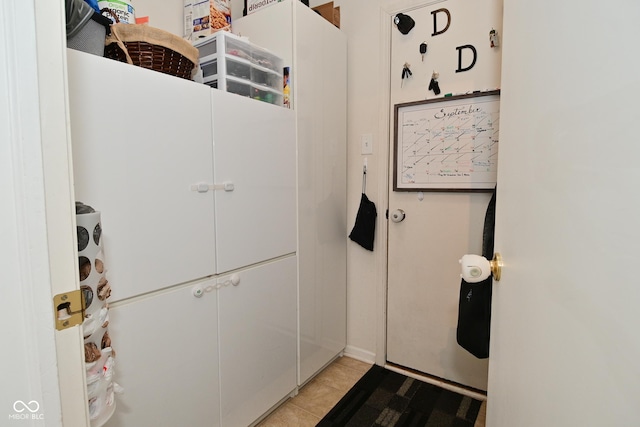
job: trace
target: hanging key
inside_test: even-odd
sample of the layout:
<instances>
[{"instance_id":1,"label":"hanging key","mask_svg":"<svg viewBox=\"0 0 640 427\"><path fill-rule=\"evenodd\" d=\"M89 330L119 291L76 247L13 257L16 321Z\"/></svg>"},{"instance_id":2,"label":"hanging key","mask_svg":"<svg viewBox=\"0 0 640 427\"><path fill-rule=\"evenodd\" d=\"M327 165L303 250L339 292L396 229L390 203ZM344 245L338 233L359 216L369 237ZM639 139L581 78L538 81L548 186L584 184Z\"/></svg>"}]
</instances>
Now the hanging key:
<instances>
[{"instance_id":1,"label":"hanging key","mask_svg":"<svg viewBox=\"0 0 640 427\"><path fill-rule=\"evenodd\" d=\"M427 46L426 42L422 42L424 43L420 44L419 49L420 53L422 57L422 62L424 61L424 57L427 51Z\"/></svg>"},{"instance_id":2,"label":"hanging key","mask_svg":"<svg viewBox=\"0 0 640 427\"><path fill-rule=\"evenodd\" d=\"M404 80L405 78L409 78L412 74L412 73L409 67L410 67L410 64L406 63L405 63L403 67L401 81L401 87L403 87Z\"/></svg>"}]
</instances>

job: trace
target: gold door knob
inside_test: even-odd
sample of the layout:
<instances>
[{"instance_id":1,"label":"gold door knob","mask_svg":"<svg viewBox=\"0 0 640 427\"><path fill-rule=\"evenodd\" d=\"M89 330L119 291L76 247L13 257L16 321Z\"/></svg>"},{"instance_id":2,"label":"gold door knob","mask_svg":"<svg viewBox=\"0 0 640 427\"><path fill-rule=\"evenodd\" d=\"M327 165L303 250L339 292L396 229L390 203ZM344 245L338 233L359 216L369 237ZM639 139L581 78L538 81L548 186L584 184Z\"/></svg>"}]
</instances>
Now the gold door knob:
<instances>
[{"instance_id":1,"label":"gold door knob","mask_svg":"<svg viewBox=\"0 0 640 427\"><path fill-rule=\"evenodd\" d=\"M501 270L503 266L503 263L502 258L500 253L496 252L493 258L491 262L490 260L490 266L493 277L496 281L499 281L501 277Z\"/></svg>"},{"instance_id":2,"label":"gold door knob","mask_svg":"<svg viewBox=\"0 0 640 427\"><path fill-rule=\"evenodd\" d=\"M491 274L496 281L499 281L501 277L501 270L503 265L501 256L499 253L495 253L493 259L489 262L484 256L468 254L463 256L459 261L462 271L461 276L466 282L473 283L477 283L487 279Z\"/></svg>"}]
</instances>

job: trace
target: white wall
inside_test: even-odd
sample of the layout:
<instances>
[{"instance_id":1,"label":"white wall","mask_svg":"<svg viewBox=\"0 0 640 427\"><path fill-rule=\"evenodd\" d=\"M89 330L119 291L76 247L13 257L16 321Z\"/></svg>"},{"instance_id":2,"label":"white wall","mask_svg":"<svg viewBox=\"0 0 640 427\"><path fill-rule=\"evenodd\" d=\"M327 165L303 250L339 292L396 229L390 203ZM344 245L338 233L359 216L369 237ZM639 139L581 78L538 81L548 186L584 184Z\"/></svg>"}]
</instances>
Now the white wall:
<instances>
[{"instance_id":1,"label":"white wall","mask_svg":"<svg viewBox=\"0 0 640 427\"><path fill-rule=\"evenodd\" d=\"M341 7L341 29L347 34L348 44L348 149L347 194L349 227L353 226L360 198L362 173L362 157L360 153L360 135L367 133L373 134L373 155L368 155L367 186L367 195L376 205L378 213L374 252L369 252L352 242L348 243L347 254L348 258L347 342L349 351L364 358L372 358L378 350L378 330L380 299L379 284L386 269L380 270L378 264L385 261L378 257L380 251L386 251L386 222L384 218L385 206L382 202L385 198L387 184L385 171L379 166L386 162L386 136L380 122L380 106L387 103L384 91L388 90L388 83L381 72L380 39L380 6L383 1L359 0L333 2Z\"/></svg>"},{"instance_id":2,"label":"white wall","mask_svg":"<svg viewBox=\"0 0 640 427\"><path fill-rule=\"evenodd\" d=\"M149 16L149 25L170 32L179 36L183 36L183 0L166 0L162 1L162 7L158 7L158 2L154 0L130 0L133 6L137 17Z\"/></svg>"}]
</instances>

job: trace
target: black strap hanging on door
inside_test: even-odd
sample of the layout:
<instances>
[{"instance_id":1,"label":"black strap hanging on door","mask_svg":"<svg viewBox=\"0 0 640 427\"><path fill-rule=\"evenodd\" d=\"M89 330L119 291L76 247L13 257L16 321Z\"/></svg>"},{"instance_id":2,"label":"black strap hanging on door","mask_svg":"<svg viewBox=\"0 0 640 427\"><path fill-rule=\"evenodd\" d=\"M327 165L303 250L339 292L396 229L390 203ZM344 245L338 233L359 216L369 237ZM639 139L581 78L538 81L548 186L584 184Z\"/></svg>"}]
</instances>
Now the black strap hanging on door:
<instances>
[{"instance_id":1,"label":"black strap hanging on door","mask_svg":"<svg viewBox=\"0 0 640 427\"><path fill-rule=\"evenodd\" d=\"M363 168L363 178L362 193L359 208L356 217L355 224L349 236L350 239L366 249L372 251L374 246L375 226L377 214L375 204L369 200L365 193L366 191L366 165Z\"/></svg>"},{"instance_id":2,"label":"black strap hanging on door","mask_svg":"<svg viewBox=\"0 0 640 427\"><path fill-rule=\"evenodd\" d=\"M489 358L492 283L493 277L489 276L485 281L471 284L462 279L460 288L457 333L457 343L478 358ZM494 243L495 215L496 189L494 188L493 194L486 211L483 233L483 246L482 255L488 259L493 259Z\"/></svg>"}]
</instances>

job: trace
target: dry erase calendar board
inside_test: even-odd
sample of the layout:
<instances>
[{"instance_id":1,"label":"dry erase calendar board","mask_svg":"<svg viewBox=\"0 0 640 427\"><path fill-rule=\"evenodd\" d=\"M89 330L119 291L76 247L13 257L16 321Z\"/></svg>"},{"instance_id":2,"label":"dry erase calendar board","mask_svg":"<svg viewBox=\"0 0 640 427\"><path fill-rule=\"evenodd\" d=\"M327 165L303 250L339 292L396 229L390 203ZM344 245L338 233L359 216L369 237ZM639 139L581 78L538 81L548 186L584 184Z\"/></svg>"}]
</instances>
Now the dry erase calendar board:
<instances>
[{"instance_id":1,"label":"dry erase calendar board","mask_svg":"<svg viewBox=\"0 0 640 427\"><path fill-rule=\"evenodd\" d=\"M394 166L394 191L491 191L496 184L499 134L499 91L492 91L399 104L395 105Z\"/></svg>"}]
</instances>

